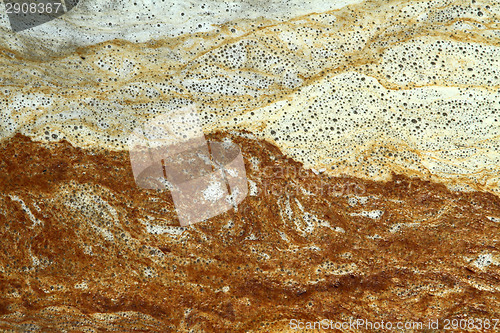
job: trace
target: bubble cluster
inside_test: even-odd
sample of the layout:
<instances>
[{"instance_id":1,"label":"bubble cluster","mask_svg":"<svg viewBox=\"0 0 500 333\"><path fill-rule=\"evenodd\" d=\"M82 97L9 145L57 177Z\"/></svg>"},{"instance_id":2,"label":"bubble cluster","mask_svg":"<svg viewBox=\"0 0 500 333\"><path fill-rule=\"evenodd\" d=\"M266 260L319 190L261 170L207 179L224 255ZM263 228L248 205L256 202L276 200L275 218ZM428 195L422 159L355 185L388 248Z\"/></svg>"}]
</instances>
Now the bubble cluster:
<instances>
[{"instance_id":1,"label":"bubble cluster","mask_svg":"<svg viewBox=\"0 0 500 333\"><path fill-rule=\"evenodd\" d=\"M499 37L490 22L499 16L498 8L487 1L475 1L471 5L456 1L432 1L427 4L408 1L385 3L369 1L334 10L302 15L311 10L293 2L285 9L280 3L192 3L173 6L169 3L83 2L63 18L16 36L6 34L0 42L4 47L0 61L5 70L0 91L0 128L3 139L20 132L40 141L67 140L76 146L124 150L128 136L137 125L160 114L188 105L196 105L206 132L231 129L250 132L279 146L282 151L308 168L323 169L330 175L349 175L385 181L395 172L444 182L450 186L499 192L499 162L500 64ZM50 45L57 58L45 48L34 49L31 42L49 36L58 42ZM36 57L36 52L45 52L44 61ZM80 32L78 38L64 31ZM146 22L159 21L159 28ZM104 20L92 25L98 17ZM119 10L121 15L108 15ZM121 29L126 23L131 29Z\"/></svg>"}]
</instances>

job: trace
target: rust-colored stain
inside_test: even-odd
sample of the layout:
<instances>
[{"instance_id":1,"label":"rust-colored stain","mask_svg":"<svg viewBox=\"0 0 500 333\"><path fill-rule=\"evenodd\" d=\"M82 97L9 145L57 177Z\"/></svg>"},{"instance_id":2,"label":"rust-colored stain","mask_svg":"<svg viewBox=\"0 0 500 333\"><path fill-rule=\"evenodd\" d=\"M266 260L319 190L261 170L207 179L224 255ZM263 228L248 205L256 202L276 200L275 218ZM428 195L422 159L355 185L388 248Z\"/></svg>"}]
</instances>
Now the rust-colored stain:
<instances>
[{"instance_id":1,"label":"rust-colored stain","mask_svg":"<svg viewBox=\"0 0 500 333\"><path fill-rule=\"evenodd\" d=\"M349 178L331 177L306 170L298 163L283 156L276 146L236 133L218 133L207 137L214 140L231 139L242 148L251 193L239 207L207 221L184 228L179 226L169 191L142 190L135 186L128 153L75 148L66 142L39 144L20 134L2 142L0 150L0 331L135 332L204 332L288 331L290 319L313 321L324 319L343 321L355 318L377 321L425 321L431 318L499 318L499 235L500 199L492 194L452 192L442 185L398 175L386 183Z\"/></svg>"}]
</instances>

